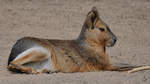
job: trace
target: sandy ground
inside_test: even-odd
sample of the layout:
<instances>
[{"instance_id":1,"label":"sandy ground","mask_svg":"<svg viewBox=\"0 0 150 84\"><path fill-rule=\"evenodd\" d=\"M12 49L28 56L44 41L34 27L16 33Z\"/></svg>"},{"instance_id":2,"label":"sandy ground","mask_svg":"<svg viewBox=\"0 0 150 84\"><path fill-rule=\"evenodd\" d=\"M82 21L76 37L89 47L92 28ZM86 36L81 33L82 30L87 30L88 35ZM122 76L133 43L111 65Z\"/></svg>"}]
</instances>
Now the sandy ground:
<instances>
[{"instance_id":1,"label":"sandy ground","mask_svg":"<svg viewBox=\"0 0 150 84\"><path fill-rule=\"evenodd\" d=\"M1 0L0 3L0 63L0 84L150 84L150 70L138 72L131 74L127 74L127 72L112 72L108 71L102 72L96 72L74 73L63 73L45 74L35 75L17 74L13 74L7 70L7 60L11 50L12 45L16 42L16 40L22 37L26 36L30 36L43 38L72 39L77 37L81 29L81 27L85 19L87 12L92 8L90 7L95 6L98 8L101 18L110 26L112 31L115 33L118 38L117 44L113 47L106 50L111 59L111 63L124 63L136 65L150 65L150 0Z\"/></svg>"}]
</instances>

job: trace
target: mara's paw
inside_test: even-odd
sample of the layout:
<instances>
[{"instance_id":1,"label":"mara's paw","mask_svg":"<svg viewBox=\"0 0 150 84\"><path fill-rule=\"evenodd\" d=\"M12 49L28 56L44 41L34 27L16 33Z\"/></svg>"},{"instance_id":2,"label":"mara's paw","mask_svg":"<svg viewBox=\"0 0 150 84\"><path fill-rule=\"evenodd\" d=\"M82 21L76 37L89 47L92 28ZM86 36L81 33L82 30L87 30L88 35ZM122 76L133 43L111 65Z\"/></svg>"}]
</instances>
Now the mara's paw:
<instances>
[{"instance_id":1,"label":"mara's paw","mask_svg":"<svg viewBox=\"0 0 150 84\"><path fill-rule=\"evenodd\" d=\"M49 73L47 74L57 73L60 71L50 71L46 73Z\"/></svg>"},{"instance_id":2,"label":"mara's paw","mask_svg":"<svg viewBox=\"0 0 150 84\"><path fill-rule=\"evenodd\" d=\"M29 67L25 67L21 65L13 64L9 64L8 67L9 70L16 72L24 73L29 74L37 74L39 72L36 72L33 68Z\"/></svg>"},{"instance_id":3,"label":"mara's paw","mask_svg":"<svg viewBox=\"0 0 150 84\"><path fill-rule=\"evenodd\" d=\"M9 64L7 68L10 70L20 70L20 66L19 68L18 65L14 64Z\"/></svg>"},{"instance_id":4,"label":"mara's paw","mask_svg":"<svg viewBox=\"0 0 150 84\"><path fill-rule=\"evenodd\" d=\"M47 69L44 69L36 71L39 73L37 74L45 73L50 74L59 72L57 71L52 71Z\"/></svg>"}]
</instances>

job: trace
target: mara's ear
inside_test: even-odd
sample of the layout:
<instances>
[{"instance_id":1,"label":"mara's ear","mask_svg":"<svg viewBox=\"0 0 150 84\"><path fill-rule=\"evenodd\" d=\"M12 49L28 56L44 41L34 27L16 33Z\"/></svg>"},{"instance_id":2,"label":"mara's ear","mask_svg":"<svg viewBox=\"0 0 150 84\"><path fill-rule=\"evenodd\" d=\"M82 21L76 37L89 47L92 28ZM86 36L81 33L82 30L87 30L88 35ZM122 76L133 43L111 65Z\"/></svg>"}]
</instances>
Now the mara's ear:
<instances>
[{"instance_id":1,"label":"mara's ear","mask_svg":"<svg viewBox=\"0 0 150 84\"><path fill-rule=\"evenodd\" d=\"M87 15L86 23L88 28L94 29L94 22L95 24L98 19L99 21L99 15L96 7L93 7L92 9Z\"/></svg>"}]
</instances>

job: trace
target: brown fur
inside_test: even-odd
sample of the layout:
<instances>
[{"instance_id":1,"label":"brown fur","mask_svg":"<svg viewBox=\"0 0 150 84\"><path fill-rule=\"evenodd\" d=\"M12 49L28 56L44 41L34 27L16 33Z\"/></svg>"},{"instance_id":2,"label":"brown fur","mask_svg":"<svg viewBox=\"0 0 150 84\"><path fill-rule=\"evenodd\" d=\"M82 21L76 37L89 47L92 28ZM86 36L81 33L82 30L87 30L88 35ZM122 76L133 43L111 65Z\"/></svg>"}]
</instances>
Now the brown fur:
<instances>
[{"instance_id":1,"label":"brown fur","mask_svg":"<svg viewBox=\"0 0 150 84\"><path fill-rule=\"evenodd\" d=\"M74 40L55 40L43 39L28 37L23 38L20 40L27 40L37 44L43 47L48 50L51 55L49 59L51 59L53 65L52 65L55 69L56 71L61 72L81 72L100 71L104 71L106 70L111 71L115 70L118 71L123 70L127 70L131 68L127 68L113 67L110 63L109 58L106 53L105 48L106 47L113 46L115 43L117 39L116 37L111 31L108 27L100 18L97 10L95 9L97 8L93 8L88 14L84 24L81 32L78 38ZM31 61L26 61L26 63L31 62L36 62L41 61L44 57L43 53L41 52L32 52L27 55L15 61L11 60L9 65L8 63L8 69L16 69L16 68L22 71L23 72L30 73L28 72L34 73L36 72L32 67L28 68L23 67L23 64L19 64L23 61L30 58L31 57L35 56L35 58L30 60ZM40 71L41 73L49 71L46 69L43 69Z\"/></svg>"}]
</instances>

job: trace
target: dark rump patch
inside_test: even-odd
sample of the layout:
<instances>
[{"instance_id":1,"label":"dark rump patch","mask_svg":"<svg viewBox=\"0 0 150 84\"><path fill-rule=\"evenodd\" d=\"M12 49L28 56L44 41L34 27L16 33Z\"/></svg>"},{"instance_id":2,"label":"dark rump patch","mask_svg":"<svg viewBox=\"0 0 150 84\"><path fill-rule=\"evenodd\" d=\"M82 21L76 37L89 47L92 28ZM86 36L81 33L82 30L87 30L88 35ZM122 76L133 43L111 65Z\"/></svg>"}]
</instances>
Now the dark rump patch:
<instances>
[{"instance_id":1,"label":"dark rump patch","mask_svg":"<svg viewBox=\"0 0 150 84\"><path fill-rule=\"evenodd\" d=\"M27 39L21 38L23 39L19 39L14 45L11 51L8 61L8 66L10 63L10 62L14 60L19 54L32 47L35 45L35 42L31 41L33 40Z\"/></svg>"}]
</instances>

